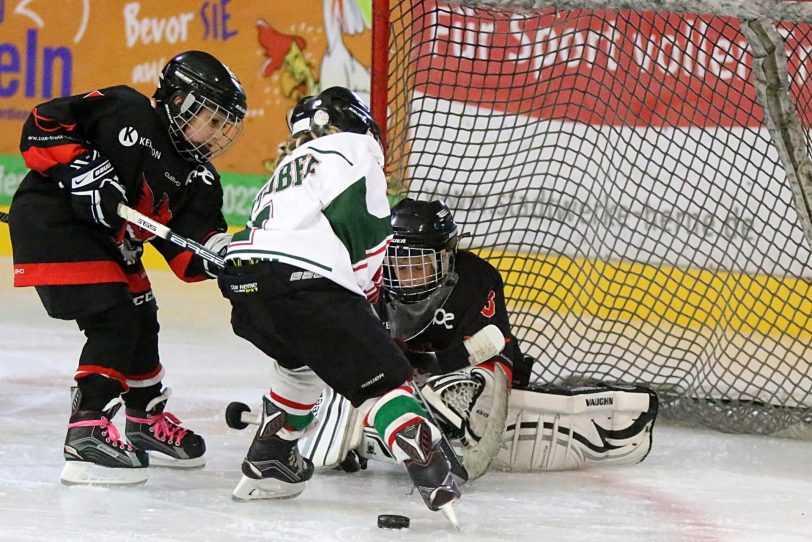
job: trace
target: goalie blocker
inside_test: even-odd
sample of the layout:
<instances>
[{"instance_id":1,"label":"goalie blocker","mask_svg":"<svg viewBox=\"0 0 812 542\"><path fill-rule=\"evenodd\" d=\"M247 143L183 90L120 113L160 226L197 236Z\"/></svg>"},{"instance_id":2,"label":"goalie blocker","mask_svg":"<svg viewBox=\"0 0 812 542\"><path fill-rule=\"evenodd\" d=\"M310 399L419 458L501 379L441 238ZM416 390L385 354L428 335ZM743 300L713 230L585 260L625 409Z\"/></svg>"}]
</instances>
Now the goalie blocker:
<instances>
[{"instance_id":1,"label":"goalie blocker","mask_svg":"<svg viewBox=\"0 0 812 542\"><path fill-rule=\"evenodd\" d=\"M631 465L643 461L651 449L653 428L658 410L658 399L655 392L644 386L599 384L571 387L548 385L526 390L513 390L510 394L509 410L499 449L490 468L519 472L571 470L589 467ZM394 459L374 429L362 427L362 418L347 410L352 408L347 401L328 390L328 396L317 413L317 431L301 440L302 454L314 460L316 468L334 468L351 452L362 458L394 463ZM463 458L467 446L461 444Z\"/></svg>"}]
</instances>

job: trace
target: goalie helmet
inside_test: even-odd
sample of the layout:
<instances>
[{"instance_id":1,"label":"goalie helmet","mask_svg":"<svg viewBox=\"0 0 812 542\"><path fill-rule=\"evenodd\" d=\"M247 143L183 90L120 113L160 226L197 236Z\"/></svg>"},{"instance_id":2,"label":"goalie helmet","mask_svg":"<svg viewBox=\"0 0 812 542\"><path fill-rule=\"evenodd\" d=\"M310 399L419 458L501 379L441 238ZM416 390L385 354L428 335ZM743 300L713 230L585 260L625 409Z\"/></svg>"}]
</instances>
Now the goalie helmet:
<instances>
[{"instance_id":1,"label":"goalie helmet","mask_svg":"<svg viewBox=\"0 0 812 542\"><path fill-rule=\"evenodd\" d=\"M174 57L164 66L159 78L159 85L153 97L168 119L170 137L175 148L182 158L190 162L204 163L222 154L235 142L241 130L246 111L246 95L240 83L230 69L210 54L200 51L187 51Z\"/></svg>"},{"instance_id":2,"label":"goalie helmet","mask_svg":"<svg viewBox=\"0 0 812 542\"><path fill-rule=\"evenodd\" d=\"M427 299L437 290L452 279L458 238L458 228L448 207L442 200L426 201L418 201L407 198L398 203L391 211L391 224L394 231L393 239L388 249L384 264L384 289L390 299L397 299L403 303L416 303Z\"/></svg>"},{"instance_id":3,"label":"goalie helmet","mask_svg":"<svg viewBox=\"0 0 812 542\"><path fill-rule=\"evenodd\" d=\"M289 127L291 134L295 135L301 132L312 131L317 135L324 135L325 128L334 127L341 131L362 134L370 134L380 143L381 132L368 107L356 94L346 88L337 86L326 89L316 96L309 96L301 98L291 113L289 120Z\"/></svg>"}]
</instances>

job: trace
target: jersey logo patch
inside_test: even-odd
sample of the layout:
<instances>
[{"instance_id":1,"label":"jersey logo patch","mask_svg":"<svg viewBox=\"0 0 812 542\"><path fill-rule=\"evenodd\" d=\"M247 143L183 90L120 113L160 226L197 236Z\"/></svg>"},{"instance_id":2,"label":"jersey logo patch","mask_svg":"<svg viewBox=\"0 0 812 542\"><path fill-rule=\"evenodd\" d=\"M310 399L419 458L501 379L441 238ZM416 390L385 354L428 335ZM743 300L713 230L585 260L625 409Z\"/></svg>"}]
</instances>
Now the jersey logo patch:
<instances>
[{"instance_id":1,"label":"jersey logo patch","mask_svg":"<svg viewBox=\"0 0 812 542\"><path fill-rule=\"evenodd\" d=\"M185 185L188 185L196 181L200 181L207 185L211 186L215 180L214 175L210 170L203 165L198 165L195 169L190 172L185 181Z\"/></svg>"},{"instance_id":2,"label":"jersey logo patch","mask_svg":"<svg viewBox=\"0 0 812 542\"><path fill-rule=\"evenodd\" d=\"M126 147L130 147L136 144L139 138L138 133L133 127L123 127L118 134L118 138L121 145Z\"/></svg>"},{"instance_id":3,"label":"jersey logo patch","mask_svg":"<svg viewBox=\"0 0 812 542\"><path fill-rule=\"evenodd\" d=\"M436 310L433 320L433 324L442 326L446 329L449 330L453 328L453 322L455 318L455 313L447 312L444 308L440 308Z\"/></svg>"},{"instance_id":4,"label":"jersey logo patch","mask_svg":"<svg viewBox=\"0 0 812 542\"><path fill-rule=\"evenodd\" d=\"M492 289L488 295L488 300L485 306L481 309L481 314L487 318L492 318L496 312L495 297L495 293Z\"/></svg>"}]
</instances>

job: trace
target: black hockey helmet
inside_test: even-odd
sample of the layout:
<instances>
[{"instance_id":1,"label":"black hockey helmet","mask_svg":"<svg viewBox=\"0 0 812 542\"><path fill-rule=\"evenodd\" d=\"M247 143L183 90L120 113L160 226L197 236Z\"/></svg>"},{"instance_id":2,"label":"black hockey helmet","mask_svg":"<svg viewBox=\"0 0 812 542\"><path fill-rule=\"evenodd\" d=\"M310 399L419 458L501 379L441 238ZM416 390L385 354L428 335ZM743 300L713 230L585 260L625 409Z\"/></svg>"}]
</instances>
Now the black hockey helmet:
<instances>
[{"instance_id":1,"label":"black hockey helmet","mask_svg":"<svg viewBox=\"0 0 812 542\"><path fill-rule=\"evenodd\" d=\"M398 203L391 211L391 223L394 235L384 262L384 289L390 298L395 298L405 303L414 303L426 299L437 289L448 282L454 271L454 261L459 237L457 225L449 208L442 200L420 201L407 198Z\"/></svg>"},{"instance_id":2,"label":"black hockey helmet","mask_svg":"<svg viewBox=\"0 0 812 542\"><path fill-rule=\"evenodd\" d=\"M356 94L344 87L335 86L327 89L315 96L307 96L299 100L292 112L289 119L289 127L292 134L308 131L312 131L318 135L322 135L325 128L333 126L343 132L348 132L371 135L380 142L381 132L368 107Z\"/></svg>"},{"instance_id":3,"label":"black hockey helmet","mask_svg":"<svg viewBox=\"0 0 812 542\"><path fill-rule=\"evenodd\" d=\"M231 70L209 53L198 51L187 51L172 58L162 69L159 79L159 85L153 96L159 106L167 115L171 140L181 157L191 162L204 163L225 152L236 140L241 130L246 111L246 96L241 84Z\"/></svg>"}]
</instances>

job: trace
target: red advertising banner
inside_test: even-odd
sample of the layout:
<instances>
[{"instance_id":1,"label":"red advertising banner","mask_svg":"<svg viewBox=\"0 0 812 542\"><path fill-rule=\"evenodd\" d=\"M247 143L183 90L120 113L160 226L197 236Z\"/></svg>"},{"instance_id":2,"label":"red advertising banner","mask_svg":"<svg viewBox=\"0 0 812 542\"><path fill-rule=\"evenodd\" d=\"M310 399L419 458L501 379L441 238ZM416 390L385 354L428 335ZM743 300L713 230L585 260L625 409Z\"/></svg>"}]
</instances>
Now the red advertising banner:
<instances>
[{"instance_id":1,"label":"red advertising banner","mask_svg":"<svg viewBox=\"0 0 812 542\"><path fill-rule=\"evenodd\" d=\"M415 49L416 91L438 98L482 105L512 113L570 120L592 124L638 126L761 126L762 111L755 101L755 90L750 79L752 58L737 20L722 17L634 12L558 11L551 8L540 17L529 19L507 9L479 10L459 5L429 0L416 5L412 28L419 44ZM811 45L803 39L810 25L780 26L790 52L789 69L797 86L812 88L808 75L812 70Z\"/></svg>"}]
</instances>

